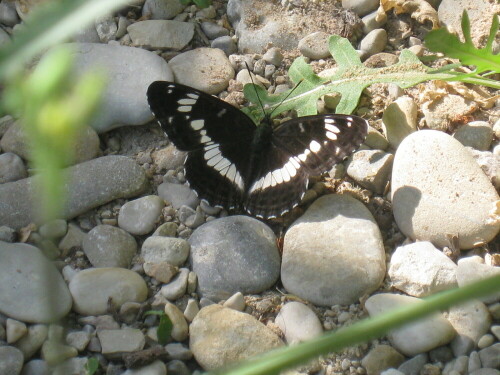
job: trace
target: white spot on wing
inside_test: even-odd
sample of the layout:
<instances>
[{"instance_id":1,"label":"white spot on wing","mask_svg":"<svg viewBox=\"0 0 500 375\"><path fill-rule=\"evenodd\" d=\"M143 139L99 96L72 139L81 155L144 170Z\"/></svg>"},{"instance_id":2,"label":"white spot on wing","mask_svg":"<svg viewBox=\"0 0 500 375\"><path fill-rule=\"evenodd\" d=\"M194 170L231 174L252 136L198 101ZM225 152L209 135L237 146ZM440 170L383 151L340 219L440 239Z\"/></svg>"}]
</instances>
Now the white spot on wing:
<instances>
[{"instance_id":1,"label":"white spot on wing","mask_svg":"<svg viewBox=\"0 0 500 375\"><path fill-rule=\"evenodd\" d=\"M200 119L196 120L194 120L190 122L191 127L195 130L199 130L203 128L204 124L204 120Z\"/></svg>"},{"instance_id":2,"label":"white spot on wing","mask_svg":"<svg viewBox=\"0 0 500 375\"><path fill-rule=\"evenodd\" d=\"M327 131L326 134L327 137L332 140L336 140L337 138L336 134L333 133L329 131Z\"/></svg>"},{"instance_id":3,"label":"white spot on wing","mask_svg":"<svg viewBox=\"0 0 500 375\"><path fill-rule=\"evenodd\" d=\"M227 111L224 107L222 110L221 110L217 113L217 117L219 117L219 118L223 116Z\"/></svg>"},{"instance_id":4,"label":"white spot on wing","mask_svg":"<svg viewBox=\"0 0 500 375\"><path fill-rule=\"evenodd\" d=\"M218 146L214 147L205 152L204 157L205 160L209 160L211 159L215 156L219 154L220 154L220 150Z\"/></svg>"},{"instance_id":5,"label":"white spot on wing","mask_svg":"<svg viewBox=\"0 0 500 375\"><path fill-rule=\"evenodd\" d=\"M188 93L187 96L192 99L198 99L199 97L199 95L194 93Z\"/></svg>"},{"instance_id":6,"label":"white spot on wing","mask_svg":"<svg viewBox=\"0 0 500 375\"><path fill-rule=\"evenodd\" d=\"M179 106L178 109L179 112L190 112L192 109L192 107L190 106Z\"/></svg>"},{"instance_id":7,"label":"white spot on wing","mask_svg":"<svg viewBox=\"0 0 500 375\"><path fill-rule=\"evenodd\" d=\"M207 160L207 165L212 167L219 163L223 158L221 154L218 154L207 159L207 152L205 155L205 160Z\"/></svg>"},{"instance_id":8,"label":"white spot on wing","mask_svg":"<svg viewBox=\"0 0 500 375\"><path fill-rule=\"evenodd\" d=\"M303 123L299 123L299 128L301 133L304 133L305 131L305 127L304 129Z\"/></svg>"},{"instance_id":9,"label":"white spot on wing","mask_svg":"<svg viewBox=\"0 0 500 375\"><path fill-rule=\"evenodd\" d=\"M325 127L326 130L334 133L338 133L341 131L335 126L330 124L326 124Z\"/></svg>"},{"instance_id":10,"label":"white spot on wing","mask_svg":"<svg viewBox=\"0 0 500 375\"><path fill-rule=\"evenodd\" d=\"M189 98L182 98L184 99L180 99L176 102L180 105L188 105L190 106L195 104L196 102L196 100Z\"/></svg>"},{"instance_id":11,"label":"white spot on wing","mask_svg":"<svg viewBox=\"0 0 500 375\"><path fill-rule=\"evenodd\" d=\"M211 138L205 135L204 134L201 138L201 143L206 143L211 141Z\"/></svg>"},{"instance_id":12,"label":"white spot on wing","mask_svg":"<svg viewBox=\"0 0 500 375\"><path fill-rule=\"evenodd\" d=\"M310 146L310 150L315 153L316 153L321 149L321 145L316 141L312 140L314 141L311 141Z\"/></svg>"}]
</instances>

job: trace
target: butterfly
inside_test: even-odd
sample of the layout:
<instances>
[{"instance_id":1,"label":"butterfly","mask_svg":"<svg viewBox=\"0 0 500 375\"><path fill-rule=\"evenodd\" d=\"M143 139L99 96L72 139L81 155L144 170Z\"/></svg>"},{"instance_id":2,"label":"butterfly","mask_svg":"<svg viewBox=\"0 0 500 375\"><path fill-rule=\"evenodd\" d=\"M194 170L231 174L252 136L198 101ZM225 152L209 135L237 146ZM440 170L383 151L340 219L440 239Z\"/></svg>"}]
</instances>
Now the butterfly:
<instances>
[{"instance_id":1,"label":"butterfly","mask_svg":"<svg viewBox=\"0 0 500 375\"><path fill-rule=\"evenodd\" d=\"M253 216L264 219L276 218L291 210L299 204L307 188L309 176L322 174L343 160L358 148L366 137L368 121L353 115L329 114L300 117L282 123L274 128L269 119L264 119L258 127L248 115L221 99L185 85L164 81L155 81L148 88L147 97L150 108L169 139L179 150L188 152L184 165L186 178L191 188L212 206L219 206L231 210L243 210Z\"/></svg>"}]
</instances>

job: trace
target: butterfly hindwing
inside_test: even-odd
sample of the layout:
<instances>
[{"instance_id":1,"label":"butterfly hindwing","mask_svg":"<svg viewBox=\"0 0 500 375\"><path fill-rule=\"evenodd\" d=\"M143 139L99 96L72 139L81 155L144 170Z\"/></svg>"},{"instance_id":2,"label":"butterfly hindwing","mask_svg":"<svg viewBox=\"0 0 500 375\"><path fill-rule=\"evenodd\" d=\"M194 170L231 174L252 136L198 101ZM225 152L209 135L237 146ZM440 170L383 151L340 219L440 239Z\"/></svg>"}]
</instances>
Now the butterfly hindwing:
<instances>
[{"instance_id":1,"label":"butterfly hindwing","mask_svg":"<svg viewBox=\"0 0 500 375\"><path fill-rule=\"evenodd\" d=\"M367 121L357 116L330 114L300 117L285 122L275 129L273 136L273 143L289 155L294 156L296 161L305 167L311 175L324 173L343 160L359 147L366 137L368 125Z\"/></svg>"}]
</instances>

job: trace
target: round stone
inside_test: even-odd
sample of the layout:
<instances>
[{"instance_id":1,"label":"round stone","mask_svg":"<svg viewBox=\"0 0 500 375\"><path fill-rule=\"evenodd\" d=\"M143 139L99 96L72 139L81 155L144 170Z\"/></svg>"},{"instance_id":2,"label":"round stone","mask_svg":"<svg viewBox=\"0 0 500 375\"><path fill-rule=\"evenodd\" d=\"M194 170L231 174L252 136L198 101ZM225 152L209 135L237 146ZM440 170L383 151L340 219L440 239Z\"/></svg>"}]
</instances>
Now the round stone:
<instances>
[{"instance_id":1,"label":"round stone","mask_svg":"<svg viewBox=\"0 0 500 375\"><path fill-rule=\"evenodd\" d=\"M295 221L285 234L281 272L281 279L287 291L296 295L317 305L326 306L355 303L363 296L377 289L385 275L385 254L380 232L374 219L366 207L359 201L347 195L326 195L315 201L301 218Z\"/></svg>"},{"instance_id":2,"label":"round stone","mask_svg":"<svg viewBox=\"0 0 500 375\"><path fill-rule=\"evenodd\" d=\"M0 312L10 317L24 322L41 323L48 323L62 318L70 311L72 302L68 288L57 268L44 256L40 250L33 246L19 243L12 244L0 241Z\"/></svg>"},{"instance_id":3,"label":"round stone","mask_svg":"<svg viewBox=\"0 0 500 375\"><path fill-rule=\"evenodd\" d=\"M298 48L303 55L312 59L322 59L330 56L328 45L329 34L325 32L319 31L308 35L299 41Z\"/></svg>"},{"instance_id":4,"label":"round stone","mask_svg":"<svg viewBox=\"0 0 500 375\"><path fill-rule=\"evenodd\" d=\"M276 318L275 323L282 331L286 339L287 344L293 344L309 340L322 334L324 332L320 321L314 312L305 304L298 302L289 302L282 307Z\"/></svg>"},{"instance_id":5,"label":"round stone","mask_svg":"<svg viewBox=\"0 0 500 375\"><path fill-rule=\"evenodd\" d=\"M124 302L142 302L146 300L148 292L146 284L142 277L135 272L121 268L93 268L83 270L74 276L69 285L70 292L73 297L73 309L78 313L84 315L99 315L106 314L108 310L108 303L110 299L115 307L119 308Z\"/></svg>"},{"instance_id":6,"label":"round stone","mask_svg":"<svg viewBox=\"0 0 500 375\"><path fill-rule=\"evenodd\" d=\"M165 205L164 201L159 197L155 195L150 195L126 203L121 207L118 218L118 224L121 228L134 235L143 235L149 233L153 230L156 223L160 218L162 210Z\"/></svg>"},{"instance_id":7,"label":"round stone","mask_svg":"<svg viewBox=\"0 0 500 375\"><path fill-rule=\"evenodd\" d=\"M413 99L407 96L403 96L396 99L395 101L388 105L384 112L382 119L383 130L391 146L396 149L405 137L417 130L417 106Z\"/></svg>"},{"instance_id":8,"label":"round stone","mask_svg":"<svg viewBox=\"0 0 500 375\"><path fill-rule=\"evenodd\" d=\"M6 152L0 155L0 184L25 178L29 175L28 174L26 168L21 158L17 155L10 152Z\"/></svg>"},{"instance_id":9,"label":"round stone","mask_svg":"<svg viewBox=\"0 0 500 375\"><path fill-rule=\"evenodd\" d=\"M128 268L133 258L137 251L137 244L134 238L124 230L110 225L99 225L92 229L85 237L82 244L83 250L94 267L119 267Z\"/></svg>"},{"instance_id":10,"label":"round stone","mask_svg":"<svg viewBox=\"0 0 500 375\"><path fill-rule=\"evenodd\" d=\"M464 146L450 136L442 132L431 130L423 130L407 136L400 145L395 155L392 178L392 198L394 215L397 225L404 234L413 239L430 242L439 247L449 246L449 234L457 236L460 248L465 249L472 248L478 243L488 242L496 236L500 229L500 220L492 220L499 197L491 183Z\"/></svg>"},{"instance_id":11,"label":"round stone","mask_svg":"<svg viewBox=\"0 0 500 375\"><path fill-rule=\"evenodd\" d=\"M473 121L459 128L454 134L454 138L461 142L465 146L471 147L478 150L483 151L488 150L490 146L493 139L493 129L488 122L482 121Z\"/></svg>"},{"instance_id":12,"label":"round stone","mask_svg":"<svg viewBox=\"0 0 500 375\"><path fill-rule=\"evenodd\" d=\"M166 262L176 266L181 266L185 262L189 255L190 249L190 245L186 240L178 238L155 236L147 238L144 242L141 249L141 255L145 262L152 263L157 263Z\"/></svg>"},{"instance_id":13,"label":"round stone","mask_svg":"<svg viewBox=\"0 0 500 375\"><path fill-rule=\"evenodd\" d=\"M259 293L274 285L279 276L280 256L276 244L276 238L272 230L263 223L255 219L244 216L231 216L208 222L197 228L190 237L191 251L190 258L193 271L198 275L198 291L204 297L217 301L226 299L238 291L244 294Z\"/></svg>"},{"instance_id":14,"label":"round stone","mask_svg":"<svg viewBox=\"0 0 500 375\"><path fill-rule=\"evenodd\" d=\"M263 324L250 315L227 308L215 304L205 307L199 311L190 326L190 348L197 362L207 371L213 370L266 352L270 350L283 345L281 339L272 331Z\"/></svg>"}]
</instances>

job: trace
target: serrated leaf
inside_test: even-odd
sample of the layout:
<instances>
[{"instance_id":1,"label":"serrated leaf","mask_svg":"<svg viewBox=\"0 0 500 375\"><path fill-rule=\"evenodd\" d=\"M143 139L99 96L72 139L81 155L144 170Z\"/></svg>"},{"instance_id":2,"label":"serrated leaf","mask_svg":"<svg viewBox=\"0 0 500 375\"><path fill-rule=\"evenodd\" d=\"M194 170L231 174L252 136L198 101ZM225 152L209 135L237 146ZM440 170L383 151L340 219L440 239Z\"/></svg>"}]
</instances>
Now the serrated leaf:
<instances>
[{"instance_id":1,"label":"serrated leaf","mask_svg":"<svg viewBox=\"0 0 500 375\"><path fill-rule=\"evenodd\" d=\"M331 36L329 40L329 49L338 66L335 72L328 76L317 76L303 57L297 58L292 64L289 70L290 79L297 84L295 88L276 95L271 95L263 89L257 89L257 93L268 115L272 113L273 116L288 110L296 110L298 117L317 114L317 100L326 94L336 92L341 94L341 99L337 107L336 113L351 114L356 107L363 90L374 83L394 83L402 88L406 88L427 80L455 78L455 76L443 72L441 67L439 72L424 65L415 54L408 50L403 50L400 55L398 63L387 67L377 68L368 68L362 64L357 53L348 40L338 36ZM254 105L244 110L258 123L264 118L264 114L260 106ZM255 104L258 103L254 90L247 85L244 91L245 97Z\"/></svg>"},{"instance_id":2,"label":"serrated leaf","mask_svg":"<svg viewBox=\"0 0 500 375\"><path fill-rule=\"evenodd\" d=\"M464 9L462 16L462 29L465 41L461 42L457 35L449 33L445 28L443 28L429 32L425 38L425 45L431 51L444 53L448 57L459 59L462 64L467 65L472 65L476 66L475 73L481 73L487 71L493 71L500 74L500 55L494 55L492 45L499 27L499 23L498 16L494 14L489 36L485 47L480 49L476 48L472 41L470 31L470 21L467 13Z\"/></svg>"}]
</instances>

